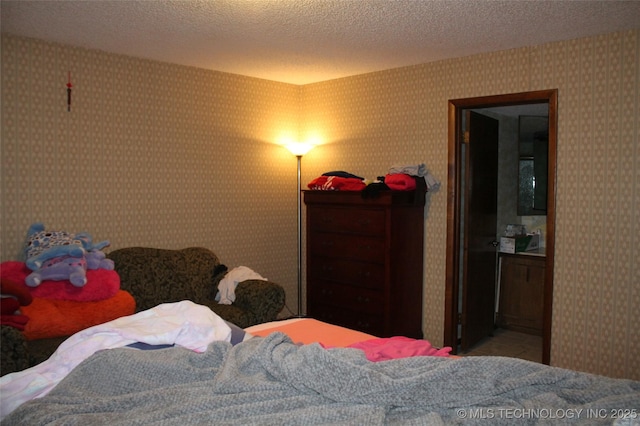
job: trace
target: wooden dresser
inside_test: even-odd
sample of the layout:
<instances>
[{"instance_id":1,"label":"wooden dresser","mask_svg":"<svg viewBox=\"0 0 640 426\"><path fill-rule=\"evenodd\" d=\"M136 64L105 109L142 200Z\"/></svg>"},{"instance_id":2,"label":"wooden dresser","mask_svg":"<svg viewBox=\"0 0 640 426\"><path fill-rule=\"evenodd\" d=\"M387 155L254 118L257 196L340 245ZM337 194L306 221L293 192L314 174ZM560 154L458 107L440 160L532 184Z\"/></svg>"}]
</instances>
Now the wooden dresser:
<instances>
[{"instance_id":1,"label":"wooden dresser","mask_svg":"<svg viewBox=\"0 0 640 426\"><path fill-rule=\"evenodd\" d=\"M425 194L421 191L383 191L375 198L363 198L361 192L335 191L304 191L304 199L307 209L307 315L316 319L358 330L382 337L400 335L422 339L422 311L424 215Z\"/></svg>"},{"instance_id":2,"label":"wooden dresser","mask_svg":"<svg viewBox=\"0 0 640 426\"><path fill-rule=\"evenodd\" d=\"M546 257L521 254L508 254L500 253L501 263L499 305L496 323L500 327L529 334L542 335L543 321L544 292L546 261Z\"/></svg>"}]
</instances>

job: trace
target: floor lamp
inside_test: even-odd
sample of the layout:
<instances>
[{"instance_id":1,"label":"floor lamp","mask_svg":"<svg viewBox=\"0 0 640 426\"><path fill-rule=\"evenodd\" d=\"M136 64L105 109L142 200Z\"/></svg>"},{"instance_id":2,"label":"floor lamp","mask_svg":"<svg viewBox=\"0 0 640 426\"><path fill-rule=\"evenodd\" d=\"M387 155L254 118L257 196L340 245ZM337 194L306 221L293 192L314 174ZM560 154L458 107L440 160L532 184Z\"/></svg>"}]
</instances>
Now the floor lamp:
<instances>
[{"instance_id":1,"label":"floor lamp","mask_svg":"<svg viewBox=\"0 0 640 426\"><path fill-rule=\"evenodd\" d=\"M306 154L312 147L312 145L303 143L294 143L286 146L289 151L297 157L297 228L298 250L297 282L298 290L298 306L297 317L303 317L302 310L302 204L301 181L301 162L302 156Z\"/></svg>"}]
</instances>

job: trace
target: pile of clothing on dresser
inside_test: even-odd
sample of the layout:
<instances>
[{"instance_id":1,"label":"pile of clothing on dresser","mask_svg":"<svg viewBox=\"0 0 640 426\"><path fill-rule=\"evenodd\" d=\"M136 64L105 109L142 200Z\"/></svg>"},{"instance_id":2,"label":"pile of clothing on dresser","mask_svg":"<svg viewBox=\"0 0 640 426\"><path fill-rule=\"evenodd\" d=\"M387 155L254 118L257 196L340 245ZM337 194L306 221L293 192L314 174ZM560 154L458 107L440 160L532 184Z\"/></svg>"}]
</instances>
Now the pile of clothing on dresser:
<instances>
[{"instance_id":1,"label":"pile of clothing on dresser","mask_svg":"<svg viewBox=\"0 0 640 426\"><path fill-rule=\"evenodd\" d=\"M337 191L362 191L373 194L383 190L410 191L423 189L427 192L437 190L441 183L428 171L424 163L414 165L395 165L390 168L387 174L383 176L379 176L374 180L369 180L351 173L344 171L332 171L324 173L320 176L315 178L307 185L309 189L314 190Z\"/></svg>"}]
</instances>

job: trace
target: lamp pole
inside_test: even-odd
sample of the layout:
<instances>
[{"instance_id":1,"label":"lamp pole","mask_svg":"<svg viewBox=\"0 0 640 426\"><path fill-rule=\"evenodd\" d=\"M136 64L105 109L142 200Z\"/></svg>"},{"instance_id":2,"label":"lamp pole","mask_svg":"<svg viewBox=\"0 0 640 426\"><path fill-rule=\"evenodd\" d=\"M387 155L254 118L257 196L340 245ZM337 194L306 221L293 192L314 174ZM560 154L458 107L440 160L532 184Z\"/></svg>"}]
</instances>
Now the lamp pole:
<instances>
[{"instance_id":1,"label":"lamp pole","mask_svg":"<svg viewBox=\"0 0 640 426\"><path fill-rule=\"evenodd\" d=\"M302 227L302 203L301 180L301 160L303 155L313 148L313 145L306 143L297 142L286 145L286 147L290 152L296 156L297 160L297 220L298 254L297 276L298 298L298 308L297 317L303 317L302 309Z\"/></svg>"},{"instance_id":2,"label":"lamp pole","mask_svg":"<svg viewBox=\"0 0 640 426\"><path fill-rule=\"evenodd\" d=\"M302 310L302 205L301 182L301 161L302 155L296 155L297 159L297 215L298 249L297 281L298 289L298 317L303 317Z\"/></svg>"}]
</instances>

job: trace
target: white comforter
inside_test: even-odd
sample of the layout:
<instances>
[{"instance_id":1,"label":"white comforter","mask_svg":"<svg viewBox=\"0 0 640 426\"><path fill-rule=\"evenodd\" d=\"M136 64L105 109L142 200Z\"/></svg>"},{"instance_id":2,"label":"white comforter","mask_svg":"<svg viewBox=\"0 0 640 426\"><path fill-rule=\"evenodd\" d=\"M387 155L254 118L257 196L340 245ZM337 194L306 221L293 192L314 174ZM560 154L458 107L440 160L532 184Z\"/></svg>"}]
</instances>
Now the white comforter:
<instances>
[{"instance_id":1,"label":"white comforter","mask_svg":"<svg viewBox=\"0 0 640 426\"><path fill-rule=\"evenodd\" d=\"M231 341L231 330L225 321L207 307L188 301L182 301L175 303L162 304L151 309L86 329L75 334L61 344L55 353L46 361L29 369L6 375L0 378L0 418L4 418L22 403L45 395L81 362L99 350L116 348L139 342L152 345L173 344L187 348L197 352L205 352L209 344L214 341Z\"/></svg>"}]
</instances>

